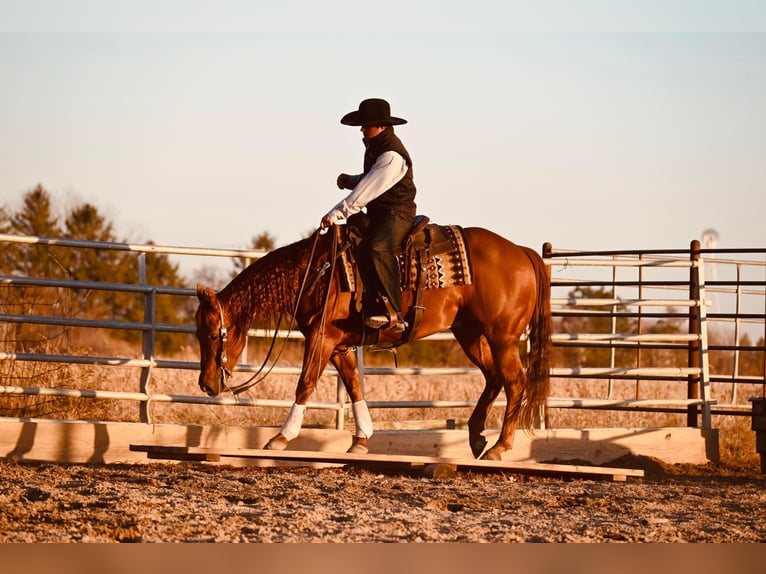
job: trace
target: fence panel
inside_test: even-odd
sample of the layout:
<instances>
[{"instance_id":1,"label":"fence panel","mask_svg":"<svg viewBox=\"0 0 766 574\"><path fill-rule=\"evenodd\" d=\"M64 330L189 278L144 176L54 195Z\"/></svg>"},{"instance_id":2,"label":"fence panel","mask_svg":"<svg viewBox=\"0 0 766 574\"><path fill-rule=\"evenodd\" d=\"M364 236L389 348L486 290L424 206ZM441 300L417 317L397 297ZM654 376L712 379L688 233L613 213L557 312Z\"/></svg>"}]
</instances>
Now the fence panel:
<instances>
[{"instance_id":1,"label":"fence panel","mask_svg":"<svg viewBox=\"0 0 766 574\"><path fill-rule=\"evenodd\" d=\"M556 361L551 373L554 380L595 380L604 382L603 393L591 396L560 395L549 398L549 408L604 409L688 413L688 426L711 426L710 414L745 414L755 388L763 397L766 368L763 345L766 308L764 250L736 251L741 258L721 258L722 251L702 250L693 244L690 249L662 251L580 252L544 248L543 254L551 269ZM117 318L65 316L52 305L43 313L19 312L4 305L0 310L0 327L5 335L0 361L121 367L137 370L135 390L82 389L19 383L3 375L0 394L71 397L138 402L141 422L151 422L153 403L175 403L288 409L293 400L253 399L153 392L152 377L158 369L198 370L197 361L162 357L157 351L157 337L163 333L192 336L194 325L159 323L155 314L158 296L195 297L196 290L180 286L148 285L145 259L147 252L197 257L259 257L263 253L251 250L217 250L0 235L0 242L28 245L51 245L73 249L117 250L136 253L136 283L103 283L10 275L0 277L2 290L55 289L59 293L93 290L130 294L143 299L143 321L128 321ZM28 352L18 346L15 328L32 324L46 328L133 331L142 335L139 354L93 355L47 349L43 352ZM363 367L362 375L479 376L473 367ZM370 408L472 408L474 400L443 399L415 401L370 401ZM335 400L310 402L308 407L335 412L337 428L342 428L350 408L339 380ZM650 380L676 383L680 394L672 397L648 396L642 389ZM717 333L712 344L708 339L710 324L721 322L731 326L734 335ZM244 357L234 372L255 373L261 367ZM299 376L298 367L273 367L272 373ZM718 384L730 389L725 399L711 394ZM273 334L253 328L248 335L256 339ZM278 336L296 338L299 334L279 331ZM633 384L630 396L624 393L624 382ZM442 333L429 339L442 340L452 337ZM657 357L663 353L672 360L661 362Z\"/></svg>"},{"instance_id":2,"label":"fence panel","mask_svg":"<svg viewBox=\"0 0 766 574\"><path fill-rule=\"evenodd\" d=\"M588 368L553 368L553 375L560 377L605 379L603 400L614 398L616 381L634 380L633 400L651 403L658 398L642 396L642 388L648 381L678 381L676 406L687 404L688 426L696 426L701 413L703 427L708 427L710 414L750 414L749 395L764 393L764 334L766 300L764 276L765 249L726 250L739 256L735 259L720 259L723 250L701 249L698 241L692 241L689 250L582 251L556 250L546 243L544 254L551 268L552 305L557 322L554 342L561 356L572 358L576 353L595 355L597 349L609 352L608 359L601 353L601 367L595 367L592 359ZM716 278L721 265L735 266L737 274L725 281ZM730 311L722 312L720 306L722 293L730 297ZM583 332L581 328L570 331L569 326L598 326L602 332ZM666 362L657 366L658 357L664 355ZM721 321L730 321L733 329L726 328ZM721 344L726 337L734 339L727 344ZM668 357L674 360L672 367L667 363ZM745 353L748 361L740 361Z\"/></svg>"}]
</instances>

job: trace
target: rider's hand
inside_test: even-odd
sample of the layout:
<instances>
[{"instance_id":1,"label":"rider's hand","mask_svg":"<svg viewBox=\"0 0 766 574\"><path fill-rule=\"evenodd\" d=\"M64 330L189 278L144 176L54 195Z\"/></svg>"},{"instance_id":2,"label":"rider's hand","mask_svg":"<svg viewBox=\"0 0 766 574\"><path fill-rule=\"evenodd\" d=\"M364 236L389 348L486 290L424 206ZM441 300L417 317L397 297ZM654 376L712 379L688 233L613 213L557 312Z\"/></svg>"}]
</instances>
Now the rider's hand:
<instances>
[{"instance_id":1,"label":"rider's hand","mask_svg":"<svg viewBox=\"0 0 766 574\"><path fill-rule=\"evenodd\" d=\"M334 223L334 218L330 215L328 214L323 217L320 224L320 229L324 229L330 227L335 224Z\"/></svg>"},{"instance_id":2,"label":"rider's hand","mask_svg":"<svg viewBox=\"0 0 766 574\"><path fill-rule=\"evenodd\" d=\"M341 173L337 178L336 182L339 189L353 189L355 186L355 179L354 177L344 173Z\"/></svg>"}]
</instances>

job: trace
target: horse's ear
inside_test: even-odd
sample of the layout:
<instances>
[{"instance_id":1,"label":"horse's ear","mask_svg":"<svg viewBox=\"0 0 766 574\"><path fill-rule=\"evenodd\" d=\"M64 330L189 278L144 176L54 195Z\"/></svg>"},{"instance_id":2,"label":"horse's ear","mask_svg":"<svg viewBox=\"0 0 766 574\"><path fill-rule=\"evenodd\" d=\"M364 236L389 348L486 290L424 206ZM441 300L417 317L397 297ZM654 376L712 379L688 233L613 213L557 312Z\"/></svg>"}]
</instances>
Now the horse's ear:
<instances>
[{"instance_id":1,"label":"horse's ear","mask_svg":"<svg viewBox=\"0 0 766 574\"><path fill-rule=\"evenodd\" d=\"M211 287L204 287L200 284L197 284L197 295L200 302L206 302L212 305L216 304L215 303L215 294Z\"/></svg>"}]
</instances>

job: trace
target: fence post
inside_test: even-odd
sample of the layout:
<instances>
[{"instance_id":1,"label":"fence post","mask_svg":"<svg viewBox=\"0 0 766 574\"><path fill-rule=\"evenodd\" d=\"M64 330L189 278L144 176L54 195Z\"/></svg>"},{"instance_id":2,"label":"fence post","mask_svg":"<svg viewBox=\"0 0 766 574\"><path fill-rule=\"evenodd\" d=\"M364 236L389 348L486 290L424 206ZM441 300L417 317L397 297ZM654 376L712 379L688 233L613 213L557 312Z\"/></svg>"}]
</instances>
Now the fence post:
<instances>
[{"instance_id":1,"label":"fence post","mask_svg":"<svg viewBox=\"0 0 766 574\"><path fill-rule=\"evenodd\" d=\"M690 268L689 300L693 301L699 301L699 276L698 269L700 242L694 239L690 246L690 258L693 264ZM699 335L700 329L700 306L692 305L689 309L689 315L688 330L689 334ZM699 338L689 342L688 363L689 368L699 366L700 348ZM687 399L697 399L700 395L699 375L695 374L688 375L687 394ZM690 404L687 408L687 427L698 427L698 407Z\"/></svg>"},{"instance_id":2,"label":"fence post","mask_svg":"<svg viewBox=\"0 0 766 574\"><path fill-rule=\"evenodd\" d=\"M144 306L144 323L150 325L150 329L142 331L142 358L153 364L155 355L156 299L156 289L152 290L143 294ZM152 369L152 365L141 368L140 383L140 392L144 394L150 394L149 386ZM139 282L141 286L148 286L146 260L146 253L142 252L138 254ZM143 423L151 423L150 400L140 402L139 411L139 420Z\"/></svg>"},{"instance_id":3,"label":"fence post","mask_svg":"<svg viewBox=\"0 0 766 574\"><path fill-rule=\"evenodd\" d=\"M688 388L687 399L701 399L705 402L700 409L698 405L688 405L687 410L687 427L698 427L698 414L702 411L702 428L711 428L711 411L710 406L707 402L709 397L709 353L708 349L706 313L704 293L704 272L702 268L703 262L700 256L700 244L699 240L692 240L690 248L690 257L693 264L690 269L690 300L698 303L690 307L689 316L689 333L698 337L689 343L688 366L700 369L701 374L688 375Z\"/></svg>"}]
</instances>

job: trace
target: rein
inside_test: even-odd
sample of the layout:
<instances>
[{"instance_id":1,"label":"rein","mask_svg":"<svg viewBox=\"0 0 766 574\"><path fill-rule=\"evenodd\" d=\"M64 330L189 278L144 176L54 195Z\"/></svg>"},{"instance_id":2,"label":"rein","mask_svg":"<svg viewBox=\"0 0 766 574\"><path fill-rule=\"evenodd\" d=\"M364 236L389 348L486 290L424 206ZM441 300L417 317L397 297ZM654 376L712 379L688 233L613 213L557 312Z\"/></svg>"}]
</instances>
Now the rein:
<instances>
[{"instance_id":1,"label":"rein","mask_svg":"<svg viewBox=\"0 0 766 574\"><path fill-rule=\"evenodd\" d=\"M219 300L218 305L221 324L219 331L219 337L221 341L221 350L218 361L218 365L221 369L221 387L230 391L236 396L246 391L263 381L270 373L276 365L287 343L286 337L275 360L265 373L264 370L274 350L282 315L278 321L271 342L270 347L259 369L245 382L236 386L230 386L227 382L227 378L232 376L232 372L226 368L227 358L225 347L227 340L227 330L224 325L223 310ZM311 290L319 280L330 268L329 278L332 279L339 240L337 226L333 226L335 232L333 236L331 262L326 262L314 273L310 274L311 264L314 258L319 237L318 232L315 236L305 273L297 295L295 305L288 328L288 338L293 329L301 298L306 290L307 285L311 278ZM329 284L322 307L321 324L324 325L330 289Z\"/></svg>"}]
</instances>

